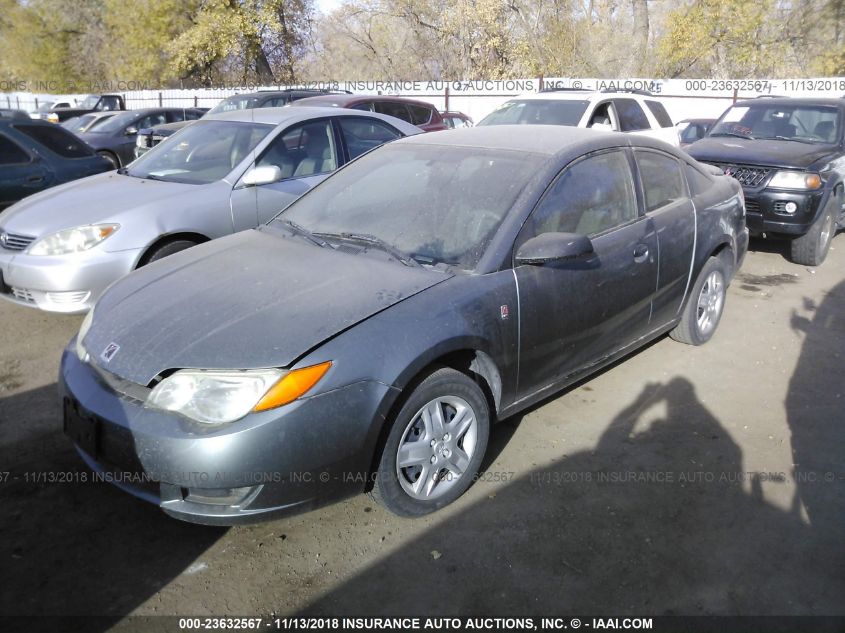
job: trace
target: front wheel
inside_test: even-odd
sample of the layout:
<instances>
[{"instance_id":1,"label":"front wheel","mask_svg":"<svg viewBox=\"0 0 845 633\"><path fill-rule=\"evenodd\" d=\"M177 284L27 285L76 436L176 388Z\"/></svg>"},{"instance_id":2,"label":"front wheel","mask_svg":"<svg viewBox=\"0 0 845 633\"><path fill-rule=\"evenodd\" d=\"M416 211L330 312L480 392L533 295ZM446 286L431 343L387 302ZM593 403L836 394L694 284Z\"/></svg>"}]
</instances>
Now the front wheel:
<instances>
[{"instance_id":1,"label":"front wheel","mask_svg":"<svg viewBox=\"0 0 845 633\"><path fill-rule=\"evenodd\" d=\"M791 241L791 259L796 263L811 266L818 266L824 261L829 251L832 240L836 230L836 215L834 211L837 205L829 205L824 212L813 224L805 235L796 238Z\"/></svg>"},{"instance_id":2,"label":"front wheel","mask_svg":"<svg viewBox=\"0 0 845 633\"><path fill-rule=\"evenodd\" d=\"M471 378L451 368L441 368L428 375L412 392L395 417L379 462L376 481L372 493L374 499L398 516L415 517L431 513L453 502L467 490L475 478L487 447L490 425L490 412L484 392Z\"/></svg>"},{"instance_id":3,"label":"front wheel","mask_svg":"<svg viewBox=\"0 0 845 633\"><path fill-rule=\"evenodd\" d=\"M715 332L721 318L725 303L727 286L727 278L726 265L720 257L711 257L706 263L696 281L678 324L670 333L671 338L680 342L693 345L701 345L710 340Z\"/></svg>"}]
</instances>

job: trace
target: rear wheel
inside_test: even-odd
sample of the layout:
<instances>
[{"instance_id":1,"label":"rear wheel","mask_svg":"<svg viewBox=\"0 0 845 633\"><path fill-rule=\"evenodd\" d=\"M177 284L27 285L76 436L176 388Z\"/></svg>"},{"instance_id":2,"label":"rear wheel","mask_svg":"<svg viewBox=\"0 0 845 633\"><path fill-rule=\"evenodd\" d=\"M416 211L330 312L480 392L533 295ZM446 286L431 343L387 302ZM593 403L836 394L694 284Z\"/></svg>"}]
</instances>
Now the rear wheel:
<instances>
[{"instance_id":1,"label":"rear wheel","mask_svg":"<svg viewBox=\"0 0 845 633\"><path fill-rule=\"evenodd\" d=\"M142 261L141 266L148 264L196 245L195 241L179 239L164 243L154 248L148 252Z\"/></svg>"},{"instance_id":2,"label":"rear wheel","mask_svg":"<svg viewBox=\"0 0 845 633\"><path fill-rule=\"evenodd\" d=\"M831 202L805 235L793 239L791 243L791 259L796 263L811 266L818 266L824 261L829 251L831 242L836 230L836 211L838 207L836 203L836 198L831 198Z\"/></svg>"},{"instance_id":3,"label":"rear wheel","mask_svg":"<svg viewBox=\"0 0 845 633\"><path fill-rule=\"evenodd\" d=\"M397 515L409 517L420 516L436 511L457 499L469 488L478 471L487 446L490 424L490 412L484 392L471 378L451 368L441 368L428 375L412 392L395 417L378 465L377 477L372 493L375 500Z\"/></svg>"},{"instance_id":4,"label":"rear wheel","mask_svg":"<svg viewBox=\"0 0 845 633\"><path fill-rule=\"evenodd\" d=\"M693 287L679 323L669 334L673 339L691 345L702 345L711 339L717 328L724 308L726 295L728 274L725 262L719 257L711 257L704 266Z\"/></svg>"}]
</instances>

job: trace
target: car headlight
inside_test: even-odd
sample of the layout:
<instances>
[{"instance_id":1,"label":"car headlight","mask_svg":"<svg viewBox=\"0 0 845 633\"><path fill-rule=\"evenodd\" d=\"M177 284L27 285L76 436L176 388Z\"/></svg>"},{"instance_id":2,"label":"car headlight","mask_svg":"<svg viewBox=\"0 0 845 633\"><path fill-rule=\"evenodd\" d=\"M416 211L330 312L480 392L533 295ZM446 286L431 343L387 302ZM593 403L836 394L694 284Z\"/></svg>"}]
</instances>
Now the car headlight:
<instances>
[{"instance_id":1,"label":"car headlight","mask_svg":"<svg viewBox=\"0 0 845 633\"><path fill-rule=\"evenodd\" d=\"M294 401L313 388L333 364L329 361L316 365L291 371L275 369L255 370L199 370L189 369L179 370L156 385L146 400L148 406L178 413L204 424L217 425L235 421L253 411L257 412L272 409Z\"/></svg>"},{"instance_id":2,"label":"car headlight","mask_svg":"<svg viewBox=\"0 0 845 633\"><path fill-rule=\"evenodd\" d=\"M804 190L814 190L820 188L822 184L819 174L797 171L777 171L769 183L768 187L778 188Z\"/></svg>"},{"instance_id":3,"label":"car headlight","mask_svg":"<svg viewBox=\"0 0 845 633\"><path fill-rule=\"evenodd\" d=\"M94 309L92 308L85 317L81 325L76 341L76 352L80 360L84 362L88 359L88 353L84 346L83 341L88 332L89 331L93 321Z\"/></svg>"},{"instance_id":4,"label":"car headlight","mask_svg":"<svg viewBox=\"0 0 845 633\"><path fill-rule=\"evenodd\" d=\"M32 255L44 256L61 255L88 250L101 242L113 234L121 227L117 224L100 224L77 227L63 230L47 236L39 240L29 248L28 253Z\"/></svg>"}]
</instances>

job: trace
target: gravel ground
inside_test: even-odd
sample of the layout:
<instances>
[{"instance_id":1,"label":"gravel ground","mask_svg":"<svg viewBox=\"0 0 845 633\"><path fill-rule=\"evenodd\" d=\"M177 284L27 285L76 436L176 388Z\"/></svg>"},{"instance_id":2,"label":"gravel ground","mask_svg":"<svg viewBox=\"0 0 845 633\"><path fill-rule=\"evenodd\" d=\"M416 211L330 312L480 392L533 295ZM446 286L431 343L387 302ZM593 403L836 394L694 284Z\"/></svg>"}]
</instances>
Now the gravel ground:
<instances>
[{"instance_id":1,"label":"gravel ground","mask_svg":"<svg viewBox=\"0 0 845 633\"><path fill-rule=\"evenodd\" d=\"M463 498L442 512L417 521L397 519L364 496L306 514L247 527L225 529L183 524L105 484L73 483L86 470L62 434L55 383L61 349L78 328L82 318L43 314L0 301L0 562L0 615L61 615L268 614L382 615L675 614L845 614L845 541L841 538L845 515L843 364L845 357L845 237L839 236L826 264L814 270L788 263L779 244L755 244L730 292L720 329L709 345L693 349L664 338L595 377L494 428L485 473Z\"/></svg>"}]
</instances>

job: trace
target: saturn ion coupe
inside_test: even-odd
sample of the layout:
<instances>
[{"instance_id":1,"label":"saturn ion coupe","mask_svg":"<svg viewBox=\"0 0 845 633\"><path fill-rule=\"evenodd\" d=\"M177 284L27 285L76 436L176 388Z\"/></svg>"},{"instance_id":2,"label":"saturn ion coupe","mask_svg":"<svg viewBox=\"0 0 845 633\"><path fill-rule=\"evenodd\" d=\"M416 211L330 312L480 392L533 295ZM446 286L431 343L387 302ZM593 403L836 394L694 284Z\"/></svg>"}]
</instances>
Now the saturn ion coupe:
<instances>
[{"instance_id":1,"label":"saturn ion coupe","mask_svg":"<svg viewBox=\"0 0 845 633\"><path fill-rule=\"evenodd\" d=\"M742 193L736 181L657 140L557 126L489 126L408 137L376 149L338 171L262 227L210 242L140 269L113 285L101 298L63 354L60 379L65 428L85 462L128 491L153 502L173 517L202 523L231 524L301 510L369 489L390 510L405 517L427 514L456 500L477 476L493 422L516 413L667 332L678 341L700 345L712 337L722 314L728 285L748 248Z\"/></svg>"}]
</instances>

